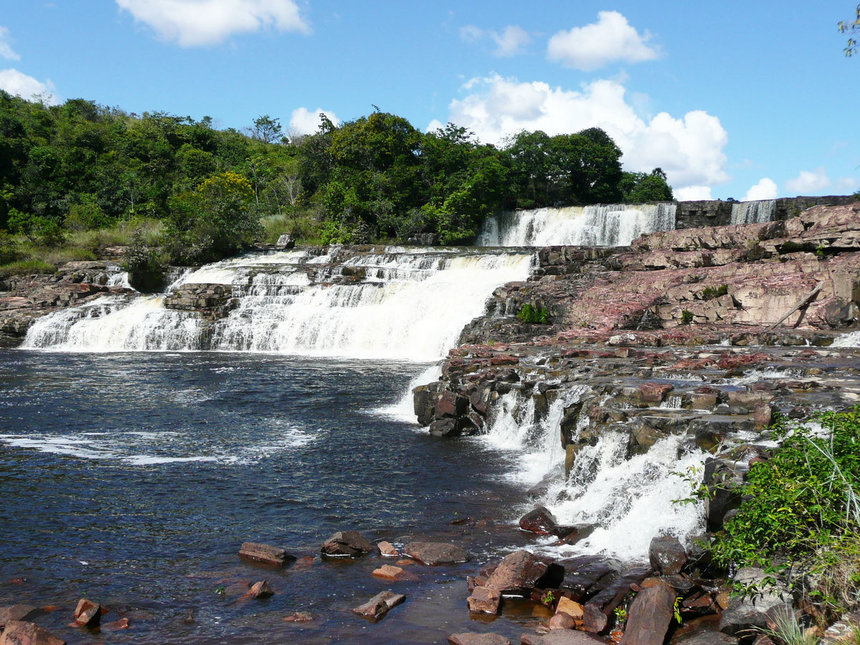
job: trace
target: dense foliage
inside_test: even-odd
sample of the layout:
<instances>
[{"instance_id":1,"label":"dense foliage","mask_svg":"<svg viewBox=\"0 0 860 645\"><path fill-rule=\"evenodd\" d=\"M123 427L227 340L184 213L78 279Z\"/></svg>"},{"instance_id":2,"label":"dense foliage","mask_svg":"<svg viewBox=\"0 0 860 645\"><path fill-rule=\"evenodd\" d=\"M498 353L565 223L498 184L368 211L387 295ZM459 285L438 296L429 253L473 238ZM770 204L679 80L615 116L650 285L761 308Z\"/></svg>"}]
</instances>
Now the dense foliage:
<instances>
[{"instance_id":1,"label":"dense foliage","mask_svg":"<svg viewBox=\"0 0 860 645\"><path fill-rule=\"evenodd\" d=\"M725 564L774 566L780 569L791 569L793 578L807 597L820 605L839 611L860 604L860 502L857 495L860 488L860 407L841 413L830 412L819 415L812 424L788 424L779 420L773 430L785 438L771 457L752 466L741 491L743 500L737 514L726 522L724 532L718 535L712 551Z\"/></svg>"},{"instance_id":2,"label":"dense foliage","mask_svg":"<svg viewBox=\"0 0 860 645\"><path fill-rule=\"evenodd\" d=\"M672 193L661 170L648 174L621 171L621 151L607 134L596 127L571 135L549 136L542 132L521 132L503 148L479 143L468 130L452 125L424 134L402 117L379 111L337 127L323 116L317 133L303 137L285 138L278 120L264 114L244 131L214 129L210 117L199 120L160 113L130 114L77 98L57 107L29 102L0 91L0 228L36 247L55 247L83 232L109 229L125 222L160 221L170 262L198 263L236 252L259 238L290 232L308 241L331 242L425 239L448 245L472 241L485 217L502 209L672 199Z\"/></svg>"}]
</instances>

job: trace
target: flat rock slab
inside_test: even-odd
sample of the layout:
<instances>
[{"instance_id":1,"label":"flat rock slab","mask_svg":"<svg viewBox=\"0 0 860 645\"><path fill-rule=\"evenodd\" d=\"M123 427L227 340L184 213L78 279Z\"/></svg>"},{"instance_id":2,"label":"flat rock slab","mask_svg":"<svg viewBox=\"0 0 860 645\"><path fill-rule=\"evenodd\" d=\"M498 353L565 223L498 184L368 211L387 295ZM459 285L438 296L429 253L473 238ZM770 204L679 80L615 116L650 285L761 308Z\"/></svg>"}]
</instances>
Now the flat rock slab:
<instances>
[{"instance_id":1,"label":"flat rock slab","mask_svg":"<svg viewBox=\"0 0 860 645\"><path fill-rule=\"evenodd\" d=\"M367 602L351 610L355 613L374 622L383 618L389 610L405 601L405 595L401 594L397 594L390 590L385 590L376 595Z\"/></svg>"},{"instance_id":2,"label":"flat rock slab","mask_svg":"<svg viewBox=\"0 0 860 645\"><path fill-rule=\"evenodd\" d=\"M239 553L240 558L264 564L280 567L286 566L296 560L295 556L290 555L282 548L260 543L244 542L241 547Z\"/></svg>"},{"instance_id":3,"label":"flat rock slab","mask_svg":"<svg viewBox=\"0 0 860 645\"><path fill-rule=\"evenodd\" d=\"M522 645L594 645L598 643L605 645L603 640L581 631L564 629L562 630L554 630L545 635L531 634L522 634L521 639Z\"/></svg>"},{"instance_id":4,"label":"flat rock slab","mask_svg":"<svg viewBox=\"0 0 860 645\"><path fill-rule=\"evenodd\" d=\"M326 556L335 557L357 557L375 551L377 548L368 541L356 531L342 531L336 533L322 544L321 553Z\"/></svg>"},{"instance_id":5,"label":"flat rock slab","mask_svg":"<svg viewBox=\"0 0 860 645\"><path fill-rule=\"evenodd\" d=\"M511 641L505 637L495 633L475 633L468 632L452 634L447 638L450 645L511 645Z\"/></svg>"},{"instance_id":6,"label":"flat rock slab","mask_svg":"<svg viewBox=\"0 0 860 645\"><path fill-rule=\"evenodd\" d=\"M501 600L501 596L500 592L494 589L478 586L473 591L467 602L470 611L476 613L484 613L494 615L498 613Z\"/></svg>"},{"instance_id":7,"label":"flat rock slab","mask_svg":"<svg viewBox=\"0 0 860 645\"><path fill-rule=\"evenodd\" d=\"M673 645L738 645L738 638L721 632L709 630L700 630L673 641Z\"/></svg>"},{"instance_id":8,"label":"flat rock slab","mask_svg":"<svg viewBox=\"0 0 860 645\"><path fill-rule=\"evenodd\" d=\"M383 557L400 557L398 550L390 543L386 541L382 541L377 544L377 548L379 549L380 553Z\"/></svg>"},{"instance_id":9,"label":"flat rock slab","mask_svg":"<svg viewBox=\"0 0 860 645\"><path fill-rule=\"evenodd\" d=\"M469 561L469 556L467 552L461 548L451 544L432 542L413 542L406 545L403 550L405 554L426 565L432 566L437 565L446 565L462 563Z\"/></svg>"},{"instance_id":10,"label":"flat rock slab","mask_svg":"<svg viewBox=\"0 0 860 645\"><path fill-rule=\"evenodd\" d=\"M662 645L670 623L674 616L675 589L662 583L642 590L635 598L629 610L629 616L624 634L621 641L621 645Z\"/></svg>"},{"instance_id":11,"label":"flat rock slab","mask_svg":"<svg viewBox=\"0 0 860 645\"><path fill-rule=\"evenodd\" d=\"M16 604L16 605L0 607L0 630L8 621L27 621L39 615L44 612L39 608L34 606L23 604Z\"/></svg>"},{"instance_id":12,"label":"flat rock slab","mask_svg":"<svg viewBox=\"0 0 860 645\"><path fill-rule=\"evenodd\" d=\"M31 622L19 621L12 621L7 622L1 637L0 635L0 645L65 645L65 641L57 637L49 631Z\"/></svg>"},{"instance_id":13,"label":"flat rock slab","mask_svg":"<svg viewBox=\"0 0 860 645\"><path fill-rule=\"evenodd\" d=\"M371 574L375 577L391 580L394 580L403 575L405 570L399 567L385 564L374 570Z\"/></svg>"}]
</instances>

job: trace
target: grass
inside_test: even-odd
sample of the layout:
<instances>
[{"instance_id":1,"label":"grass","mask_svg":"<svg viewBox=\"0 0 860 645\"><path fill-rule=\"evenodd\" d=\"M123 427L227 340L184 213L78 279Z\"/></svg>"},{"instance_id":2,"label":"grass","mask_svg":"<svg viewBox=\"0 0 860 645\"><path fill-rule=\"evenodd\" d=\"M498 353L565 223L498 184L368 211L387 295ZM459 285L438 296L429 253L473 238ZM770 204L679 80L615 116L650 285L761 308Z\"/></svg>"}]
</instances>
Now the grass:
<instances>
[{"instance_id":1,"label":"grass","mask_svg":"<svg viewBox=\"0 0 860 645\"><path fill-rule=\"evenodd\" d=\"M819 640L813 630L809 630L802 625L795 612L787 609L783 609L775 612L770 622L772 626L761 631L780 645L817 645Z\"/></svg>"},{"instance_id":2,"label":"grass","mask_svg":"<svg viewBox=\"0 0 860 645\"><path fill-rule=\"evenodd\" d=\"M0 278L4 278L16 275L49 274L56 271L56 265L34 258L19 260L0 265Z\"/></svg>"}]
</instances>

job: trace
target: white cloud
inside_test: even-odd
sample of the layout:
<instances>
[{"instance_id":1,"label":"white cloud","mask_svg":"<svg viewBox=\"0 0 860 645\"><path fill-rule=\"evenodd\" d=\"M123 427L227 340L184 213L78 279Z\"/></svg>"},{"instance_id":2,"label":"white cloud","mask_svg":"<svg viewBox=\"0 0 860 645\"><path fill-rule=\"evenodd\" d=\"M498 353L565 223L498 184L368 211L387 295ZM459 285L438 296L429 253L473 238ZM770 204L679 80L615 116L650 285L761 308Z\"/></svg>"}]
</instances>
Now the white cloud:
<instances>
[{"instance_id":1,"label":"white cloud","mask_svg":"<svg viewBox=\"0 0 860 645\"><path fill-rule=\"evenodd\" d=\"M837 194L843 194L854 193L860 187L860 183L857 178L851 177L840 177L834 184L834 188Z\"/></svg>"},{"instance_id":2,"label":"white cloud","mask_svg":"<svg viewBox=\"0 0 860 645\"><path fill-rule=\"evenodd\" d=\"M20 60L20 56L14 51L8 41L9 37L9 30L4 26L0 25L0 57L10 60Z\"/></svg>"},{"instance_id":3,"label":"white cloud","mask_svg":"<svg viewBox=\"0 0 860 645\"><path fill-rule=\"evenodd\" d=\"M11 69L0 70L0 88L13 95L19 96L27 100L34 101L38 100L48 105L56 105L60 102L58 97L54 94L54 87L50 80L43 83L32 77L10 68Z\"/></svg>"},{"instance_id":4,"label":"white cloud","mask_svg":"<svg viewBox=\"0 0 860 645\"><path fill-rule=\"evenodd\" d=\"M522 82L495 76L488 78L471 80L464 87L469 94L462 98L453 100L450 105L450 120L475 132L482 141L499 144L506 138L523 130L542 130L550 135L576 132L589 127L602 127L615 141L624 153L622 160L627 170L648 172L659 166L667 173L670 184L676 189L699 187L697 194L703 193L709 186L727 181L725 148L727 135L718 118L703 111L692 111L677 119L663 111L648 121L643 120L626 100L624 86L616 80L599 80L583 85L581 91L567 90L540 82Z\"/></svg>"},{"instance_id":5,"label":"white cloud","mask_svg":"<svg viewBox=\"0 0 860 645\"><path fill-rule=\"evenodd\" d=\"M651 37L647 31L642 36L631 26L623 15L616 11L599 11L597 22L581 27L575 27L567 31L559 31L550 38L547 52L549 59L557 61L567 67L588 71L600 68L611 62L618 61L633 63L656 59L659 53L657 49L647 44Z\"/></svg>"},{"instance_id":6,"label":"white cloud","mask_svg":"<svg viewBox=\"0 0 860 645\"><path fill-rule=\"evenodd\" d=\"M461 40L471 43L475 43L487 37L493 40L496 46L493 55L499 57L511 57L521 53L526 45L531 41L531 37L527 31L516 25L507 25L501 33L494 30L485 30L473 25L466 25L459 30Z\"/></svg>"},{"instance_id":7,"label":"white cloud","mask_svg":"<svg viewBox=\"0 0 860 645\"><path fill-rule=\"evenodd\" d=\"M120 8L129 11L136 20L148 24L163 39L176 42L183 47L211 45L221 43L232 34L255 32L267 28L273 28L279 31L292 31L309 34L309 26L302 18L295 0L115 0Z\"/></svg>"},{"instance_id":8,"label":"white cloud","mask_svg":"<svg viewBox=\"0 0 860 645\"><path fill-rule=\"evenodd\" d=\"M320 114L325 114L335 126L339 125L340 121L334 112L320 109L322 108L311 111L304 107L296 108L292 113L289 124L289 128L290 132L296 135L306 135L316 133L320 123Z\"/></svg>"},{"instance_id":9,"label":"white cloud","mask_svg":"<svg viewBox=\"0 0 860 645\"><path fill-rule=\"evenodd\" d=\"M672 190L677 201L688 201L711 200L712 198L711 187L707 186L688 186Z\"/></svg>"},{"instance_id":10,"label":"white cloud","mask_svg":"<svg viewBox=\"0 0 860 645\"><path fill-rule=\"evenodd\" d=\"M819 192L827 188L831 185L831 181L827 175L824 167L821 166L812 171L802 170L798 176L786 182L786 187L789 193L800 194L809 194Z\"/></svg>"},{"instance_id":11,"label":"white cloud","mask_svg":"<svg viewBox=\"0 0 860 645\"><path fill-rule=\"evenodd\" d=\"M743 199L744 201L768 200L777 198L778 194L778 188L776 183L769 178L765 177L750 188Z\"/></svg>"},{"instance_id":12,"label":"white cloud","mask_svg":"<svg viewBox=\"0 0 860 645\"><path fill-rule=\"evenodd\" d=\"M510 57L520 53L525 46L530 42L531 38L527 31L518 26L512 25L508 25L501 34L494 32L490 32L491 37L495 42L497 47L493 54L500 57Z\"/></svg>"}]
</instances>

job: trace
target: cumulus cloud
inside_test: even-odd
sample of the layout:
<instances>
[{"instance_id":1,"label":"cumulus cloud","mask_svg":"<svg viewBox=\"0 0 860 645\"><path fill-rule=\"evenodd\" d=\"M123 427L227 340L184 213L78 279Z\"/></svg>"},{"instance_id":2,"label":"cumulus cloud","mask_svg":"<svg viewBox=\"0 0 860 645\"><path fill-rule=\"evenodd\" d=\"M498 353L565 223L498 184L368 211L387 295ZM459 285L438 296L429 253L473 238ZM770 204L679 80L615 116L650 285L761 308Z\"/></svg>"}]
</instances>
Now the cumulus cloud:
<instances>
[{"instance_id":1,"label":"cumulus cloud","mask_svg":"<svg viewBox=\"0 0 860 645\"><path fill-rule=\"evenodd\" d=\"M496 47L492 54L498 57L510 57L522 53L526 45L531 41L531 37L527 31L516 25L508 25L500 32L493 30L485 30L473 25L468 25L460 28L460 38L466 42L474 43L488 37L495 43Z\"/></svg>"},{"instance_id":2,"label":"cumulus cloud","mask_svg":"<svg viewBox=\"0 0 860 645\"><path fill-rule=\"evenodd\" d=\"M811 171L805 170L801 171L798 176L786 182L786 187L789 193L799 194L810 194L822 191L831 186L831 181L823 167L819 167Z\"/></svg>"},{"instance_id":3,"label":"cumulus cloud","mask_svg":"<svg viewBox=\"0 0 860 645\"><path fill-rule=\"evenodd\" d=\"M834 182L834 190L838 193L854 193L860 186L860 182L857 178L851 177L842 177Z\"/></svg>"},{"instance_id":4,"label":"cumulus cloud","mask_svg":"<svg viewBox=\"0 0 860 645\"><path fill-rule=\"evenodd\" d=\"M778 194L778 188L776 183L769 178L765 177L750 188L743 199L743 201L767 200L777 198Z\"/></svg>"},{"instance_id":5,"label":"cumulus cloud","mask_svg":"<svg viewBox=\"0 0 860 645\"><path fill-rule=\"evenodd\" d=\"M625 16L616 11L599 11L597 22L565 31L559 31L550 38L547 51L549 59L559 62L567 67L588 71L594 70L616 61L633 63L655 59L659 54L657 48L647 44L652 36L647 32L641 35L630 25Z\"/></svg>"},{"instance_id":6,"label":"cumulus cloud","mask_svg":"<svg viewBox=\"0 0 860 645\"><path fill-rule=\"evenodd\" d=\"M540 82L522 82L495 76L471 80L463 86L468 95L450 103L450 121L474 131L482 141L498 144L522 130L542 130L550 135L576 132L589 127L601 127L614 139L624 153L622 160L627 170L648 172L660 166L667 174L670 183L675 189L696 188L696 194L703 194L710 186L727 181L725 148L727 135L718 118L703 111L692 111L677 119L663 111L647 121L639 117L625 97L625 88L620 82L613 80L599 80L583 85L580 91L567 90Z\"/></svg>"},{"instance_id":7,"label":"cumulus cloud","mask_svg":"<svg viewBox=\"0 0 860 645\"><path fill-rule=\"evenodd\" d=\"M266 28L303 33L310 33L309 25L303 20L295 0L116 0L119 7L131 13L135 19L148 25L163 39L176 42L183 47L192 47L219 44L233 34L255 32Z\"/></svg>"},{"instance_id":8,"label":"cumulus cloud","mask_svg":"<svg viewBox=\"0 0 860 645\"><path fill-rule=\"evenodd\" d=\"M674 197L679 201L688 201L711 200L712 198L711 187L696 185L694 186L689 186L673 189Z\"/></svg>"},{"instance_id":9,"label":"cumulus cloud","mask_svg":"<svg viewBox=\"0 0 860 645\"><path fill-rule=\"evenodd\" d=\"M20 60L20 56L13 50L9 42L9 30L4 26L0 25L0 57L10 60Z\"/></svg>"},{"instance_id":10,"label":"cumulus cloud","mask_svg":"<svg viewBox=\"0 0 860 645\"><path fill-rule=\"evenodd\" d=\"M297 135L306 135L316 133L320 123L320 114L325 114L332 123L336 126L340 124L340 121L334 112L325 110L318 108L312 111L304 107L299 107L292 112L289 124L289 129L292 134Z\"/></svg>"},{"instance_id":11,"label":"cumulus cloud","mask_svg":"<svg viewBox=\"0 0 860 645\"><path fill-rule=\"evenodd\" d=\"M10 94L32 101L40 101L48 105L56 105L60 102L58 97L54 94L54 87L50 80L43 83L32 77L10 68L11 69L0 70L0 89L4 90Z\"/></svg>"}]
</instances>

